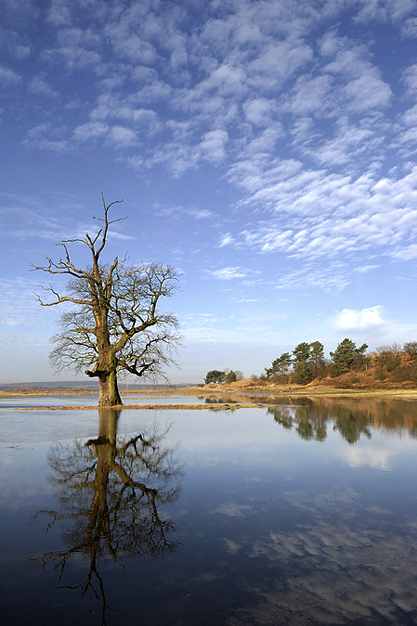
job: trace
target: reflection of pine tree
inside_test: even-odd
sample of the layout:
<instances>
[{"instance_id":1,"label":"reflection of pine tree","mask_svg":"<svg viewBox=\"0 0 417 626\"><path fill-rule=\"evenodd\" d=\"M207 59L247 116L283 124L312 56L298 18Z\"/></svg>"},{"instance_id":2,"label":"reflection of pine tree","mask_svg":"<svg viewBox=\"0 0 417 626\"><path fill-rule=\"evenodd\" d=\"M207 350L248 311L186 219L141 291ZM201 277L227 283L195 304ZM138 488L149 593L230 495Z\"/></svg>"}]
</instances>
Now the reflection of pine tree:
<instances>
[{"instance_id":1,"label":"reflection of pine tree","mask_svg":"<svg viewBox=\"0 0 417 626\"><path fill-rule=\"evenodd\" d=\"M109 558L119 565L123 556L134 556L158 558L176 551L179 543L171 538L176 529L172 521L161 516L159 510L161 506L174 502L178 499L180 470L173 459L172 450L163 448L161 444L166 432L158 433L157 429L128 438L116 437L118 411L114 409L101 409L99 435L97 439L87 441L83 446L79 441L57 444L51 449L48 459L52 473L49 480L56 487L60 511L46 510L38 511L36 515L45 515L50 518L46 531L59 521L64 523L63 538L67 549L44 554L37 559L43 569L51 562L59 573L59 581L63 578L65 568L72 556L81 555L90 563L84 582L68 588L82 588L83 595L90 589L102 604L102 623L105 624L106 603L103 582L98 570L99 560Z\"/></svg>"},{"instance_id":2,"label":"reflection of pine tree","mask_svg":"<svg viewBox=\"0 0 417 626\"><path fill-rule=\"evenodd\" d=\"M346 441L351 444L355 443L360 440L361 435L365 435L369 440L371 437L371 433L368 427L368 424L363 421L360 417L356 417L353 412L348 409L341 408L337 414L333 428L334 430L338 430Z\"/></svg>"},{"instance_id":3,"label":"reflection of pine tree","mask_svg":"<svg viewBox=\"0 0 417 626\"><path fill-rule=\"evenodd\" d=\"M325 441L327 434L327 422L331 421L333 425L333 430L337 430L348 443L353 444L359 441L361 437L371 438L371 427L383 428L389 431L399 431L406 430L411 437L417 437L417 408L414 402L396 400L395 402L372 398L316 398L310 397L296 398L289 396L283 396L279 398L282 404L269 408L268 412L272 414L275 422L290 430L294 428L300 437L306 440Z\"/></svg>"},{"instance_id":4,"label":"reflection of pine tree","mask_svg":"<svg viewBox=\"0 0 417 626\"><path fill-rule=\"evenodd\" d=\"M292 407L280 406L268 407L268 412L273 414L275 421L287 429L291 429L295 427L297 433L303 440L312 440L323 441L327 438L326 423L326 419L322 417L312 415L309 407L303 406Z\"/></svg>"}]
</instances>

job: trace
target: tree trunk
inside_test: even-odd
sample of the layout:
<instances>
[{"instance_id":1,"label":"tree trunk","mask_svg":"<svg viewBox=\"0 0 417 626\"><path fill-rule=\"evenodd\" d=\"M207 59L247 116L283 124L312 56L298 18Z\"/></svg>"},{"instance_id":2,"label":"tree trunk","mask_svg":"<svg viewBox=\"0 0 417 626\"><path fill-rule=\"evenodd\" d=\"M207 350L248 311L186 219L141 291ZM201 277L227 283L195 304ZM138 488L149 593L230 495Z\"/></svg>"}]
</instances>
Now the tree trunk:
<instances>
[{"instance_id":1,"label":"tree trunk","mask_svg":"<svg viewBox=\"0 0 417 626\"><path fill-rule=\"evenodd\" d=\"M102 372L99 376L99 397L98 406L107 407L121 405L123 404L119 393L117 379L117 375L116 371L112 371L108 372Z\"/></svg>"}]
</instances>

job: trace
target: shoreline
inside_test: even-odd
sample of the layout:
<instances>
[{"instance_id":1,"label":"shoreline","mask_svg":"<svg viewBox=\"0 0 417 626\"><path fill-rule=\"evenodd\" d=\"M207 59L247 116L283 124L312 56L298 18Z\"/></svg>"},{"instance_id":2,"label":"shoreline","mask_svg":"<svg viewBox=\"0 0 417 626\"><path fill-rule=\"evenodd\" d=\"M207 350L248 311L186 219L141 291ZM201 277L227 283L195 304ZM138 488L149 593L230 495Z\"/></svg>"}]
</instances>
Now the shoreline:
<instances>
[{"instance_id":1,"label":"shoreline","mask_svg":"<svg viewBox=\"0 0 417 626\"><path fill-rule=\"evenodd\" d=\"M142 396L146 395L157 396L165 396L180 395L210 398L216 398L221 397L225 398L223 405L228 405L227 396L237 396L242 398L241 406L244 402L244 398L250 396L259 396L259 405L263 405L261 398L267 396L271 398L292 397L340 397L361 398L402 399L417 400L417 388L361 388L341 388L326 386L297 386L293 385L287 386L251 386L245 387L232 385L213 385L201 387L190 387L166 389L131 390L127 389L122 391L122 396L133 395ZM0 399L14 398L47 397L65 396L65 397L90 395L98 397L98 390L75 389L69 390L43 389L35 390L31 389L27 391L0 391ZM153 408L154 405L120 405L124 408ZM189 405L164 405L171 407L184 407ZM254 402L247 406L257 406ZM202 405L190 405L196 408ZM237 406L234 402L232 406Z\"/></svg>"}]
</instances>

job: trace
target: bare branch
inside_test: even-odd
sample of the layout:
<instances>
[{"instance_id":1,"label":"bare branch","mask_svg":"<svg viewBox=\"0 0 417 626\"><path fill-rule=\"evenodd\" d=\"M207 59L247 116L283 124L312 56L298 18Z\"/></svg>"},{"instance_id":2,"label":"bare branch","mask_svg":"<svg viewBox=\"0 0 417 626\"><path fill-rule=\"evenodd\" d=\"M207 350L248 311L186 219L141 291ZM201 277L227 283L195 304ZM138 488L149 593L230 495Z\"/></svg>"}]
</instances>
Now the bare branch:
<instances>
[{"instance_id":1,"label":"bare branch","mask_svg":"<svg viewBox=\"0 0 417 626\"><path fill-rule=\"evenodd\" d=\"M55 347L51 354L51 363L58 369L72 369L77 372L84 371L87 376L98 378L100 390L99 405L105 406L122 404L117 385L117 374L124 370L137 376L164 376L163 368L174 364L171 355L181 338L172 330L177 328L178 322L175 316L161 310L161 304L164 299L171 296L177 288L178 278L173 266L147 262L136 265L126 265L127 255L120 260L117 255L111 262L103 262L100 257L104 251L111 225L126 218L109 220L110 208L123 201L114 201L107 206L102 193L103 217L91 216L103 224L95 235L87 233L84 239L69 239L60 243L64 251L64 257L56 261L46 256L46 265L32 266L30 268L52 274L65 274L69 276L65 293L61 293L51 285L43 288L51 297L49 301L35 294L40 305L49 307L64 303L74 307L60 315L62 332L52 337ZM91 265L83 269L77 268L72 261L68 245L81 242L88 248L91 255Z\"/></svg>"}]
</instances>

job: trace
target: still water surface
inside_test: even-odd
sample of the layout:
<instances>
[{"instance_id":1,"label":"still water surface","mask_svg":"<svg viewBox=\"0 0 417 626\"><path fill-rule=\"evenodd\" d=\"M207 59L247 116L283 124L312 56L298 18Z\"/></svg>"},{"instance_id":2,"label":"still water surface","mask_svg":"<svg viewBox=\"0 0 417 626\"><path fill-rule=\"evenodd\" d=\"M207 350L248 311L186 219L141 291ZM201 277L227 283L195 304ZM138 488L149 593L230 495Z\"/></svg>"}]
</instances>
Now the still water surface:
<instances>
[{"instance_id":1,"label":"still water surface","mask_svg":"<svg viewBox=\"0 0 417 626\"><path fill-rule=\"evenodd\" d=\"M353 624L366 625L417 625L417 403L411 401L345 400L279 398L280 404L236 410L78 410L15 410L9 399L0 401L0 612L2 624L159 625L163 626L220 625L228 626ZM30 406L45 406L45 398L31 398ZM160 400L172 405L169 395Z\"/></svg>"}]
</instances>

